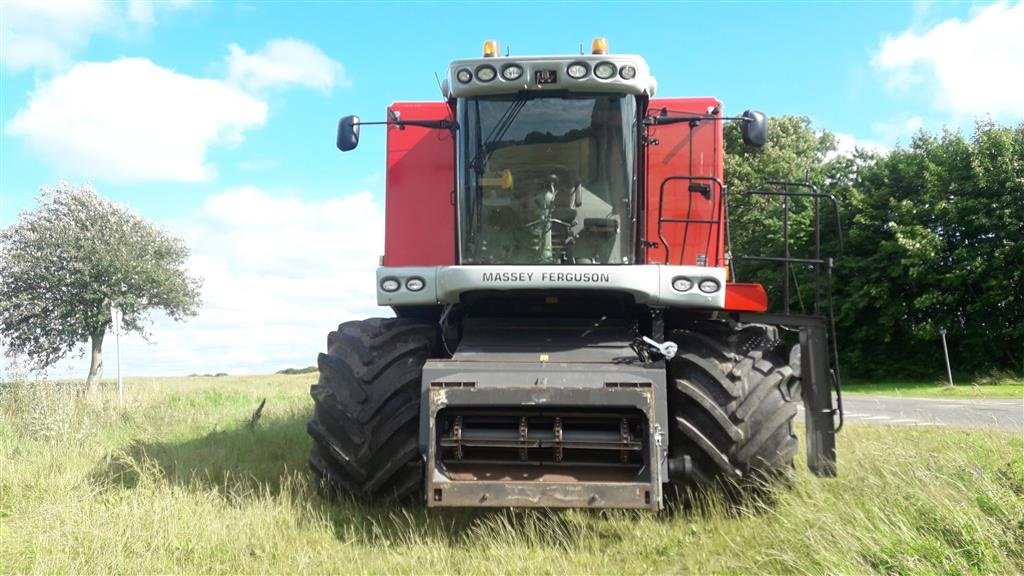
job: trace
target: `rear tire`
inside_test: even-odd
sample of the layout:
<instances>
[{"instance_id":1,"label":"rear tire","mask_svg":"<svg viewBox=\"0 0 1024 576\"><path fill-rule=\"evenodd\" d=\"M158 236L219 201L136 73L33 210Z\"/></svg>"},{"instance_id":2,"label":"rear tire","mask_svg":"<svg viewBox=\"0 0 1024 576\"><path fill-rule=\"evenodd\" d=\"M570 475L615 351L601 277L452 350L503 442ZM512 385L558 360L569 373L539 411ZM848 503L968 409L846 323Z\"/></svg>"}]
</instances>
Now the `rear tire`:
<instances>
[{"instance_id":1,"label":"rear tire","mask_svg":"<svg viewBox=\"0 0 1024 576\"><path fill-rule=\"evenodd\" d=\"M776 327L761 325L738 325L722 322L702 322L686 329L675 331L671 337L680 347L669 368L670 457L677 462L689 461L688 474L677 480L677 487L700 487L717 481L776 477L792 469L798 442L792 428L797 406L788 392L793 369L775 352L780 343Z\"/></svg>"},{"instance_id":2,"label":"rear tire","mask_svg":"<svg viewBox=\"0 0 1024 576\"><path fill-rule=\"evenodd\" d=\"M314 442L309 459L310 467L327 491L349 493L357 498L374 501L410 501L422 496L423 469L418 446L421 374L424 362L437 353L437 330L435 324L405 318L377 319L343 323L328 335L328 352L318 356L319 381L310 388L316 409L307 429Z\"/></svg>"}]
</instances>

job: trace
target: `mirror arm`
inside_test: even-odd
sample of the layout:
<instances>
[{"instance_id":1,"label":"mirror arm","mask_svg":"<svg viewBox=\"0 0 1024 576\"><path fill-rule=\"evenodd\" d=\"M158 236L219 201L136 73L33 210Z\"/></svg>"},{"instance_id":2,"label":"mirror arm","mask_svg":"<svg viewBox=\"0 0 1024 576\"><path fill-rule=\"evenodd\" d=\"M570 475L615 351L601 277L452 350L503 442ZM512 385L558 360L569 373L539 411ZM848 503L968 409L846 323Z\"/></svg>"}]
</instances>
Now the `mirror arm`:
<instances>
[{"instance_id":1,"label":"mirror arm","mask_svg":"<svg viewBox=\"0 0 1024 576\"><path fill-rule=\"evenodd\" d=\"M736 117L704 116L673 116L663 115L661 116L648 116L643 119L643 125L667 125L686 122L699 122L708 120L719 121L750 121L751 119L740 116Z\"/></svg>"},{"instance_id":2,"label":"mirror arm","mask_svg":"<svg viewBox=\"0 0 1024 576\"><path fill-rule=\"evenodd\" d=\"M403 129L407 126L415 126L433 129L443 129L455 131L459 129L456 121L445 119L443 120L395 120L372 122L365 122L361 121L353 125L392 125Z\"/></svg>"}]
</instances>

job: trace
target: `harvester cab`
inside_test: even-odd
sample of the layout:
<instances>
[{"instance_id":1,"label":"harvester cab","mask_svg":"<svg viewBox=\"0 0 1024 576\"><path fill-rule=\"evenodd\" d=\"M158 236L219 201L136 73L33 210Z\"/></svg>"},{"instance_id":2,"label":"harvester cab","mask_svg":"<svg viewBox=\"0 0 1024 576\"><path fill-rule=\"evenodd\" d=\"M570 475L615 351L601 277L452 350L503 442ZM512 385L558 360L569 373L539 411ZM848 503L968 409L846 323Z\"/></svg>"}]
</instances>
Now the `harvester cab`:
<instances>
[{"instance_id":1,"label":"harvester cab","mask_svg":"<svg viewBox=\"0 0 1024 576\"><path fill-rule=\"evenodd\" d=\"M728 119L716 98L657 98L657 83L642 56L610 54L605 40L595 39L590 54L531 57L500 56L496 41L485 42L482 58L452 61L442 87L444 102L395 102L382 123L346 116L339 122L337 144L343 152L356 148L361 124L387 125L386 247L376 278L378 304L391 307L397 318L346 322L328 336L328 352L319 356L320 380L311 390L317 408L308 428L315 441L309 464L327 486L373 499L423 499L431 506L506 506L662 508L667 488L695 487L717 480L777 474L793 466L797 393L806 408L808 465L819 475L834 475L836 415L831 392L839 387L828 351L828 314L794 315L788 309L790 265L801 264L830 279L831 259L821 256L819 233L816 258L798 259L785 255L746 257L785 266L784 312L767 314L768 296L761 284L732 282L727 203L723 169L723 123L738 120L745 144L762 147L767 139L767 118L754 110ZM791 184L766 196L813 198L814 209L833 201L812 188ZM801 338L791 363L779 328L798 330Z\"/></svg>"}]
</instances>

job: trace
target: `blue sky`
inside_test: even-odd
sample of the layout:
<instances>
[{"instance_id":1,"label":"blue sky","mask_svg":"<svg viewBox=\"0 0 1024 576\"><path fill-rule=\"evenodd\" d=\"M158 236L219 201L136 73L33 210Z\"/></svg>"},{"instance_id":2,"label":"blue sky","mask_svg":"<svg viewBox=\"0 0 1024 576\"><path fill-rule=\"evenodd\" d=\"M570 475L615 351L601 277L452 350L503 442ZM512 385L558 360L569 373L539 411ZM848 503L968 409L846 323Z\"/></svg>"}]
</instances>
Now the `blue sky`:
<instances>
[{"instance_id":1,"label":"blue sky","mask_svg":"<svg viewBox=\"0 0 1024 576\"><path fill-rule=\"evenodd\" d=\"M1016 123L1024 112L1024 58L1024 3L513 3L379 3L161 2L5 2L0 3L3 44L0 53L0 227L14 222L20 210L31 208L39 188L63 180L87 184L186 238L193 247L192 270L206 278L206 306L198 318L179 326L156 316L150 344L129 337L126 363L134 373L259 372L312 363L328 329L341 320L374 314L372 272L382 245L384 132L366 127L359 150L343 156L332 147L337 117L349 113L380 120L390 101L439 99L434 73L443 74L450 59L478 56L483 40L494 37L514 54L574 53L595 36L607 36L612 52L644 54L659 81L659 95L714 95L734 112L755 107L771 115L795 114L811 116L816 127L840 134L844 147L890 148L907 141L917 129L968 128L979 115ZM84 360L70 360L62 370L84 372Z\"/></svg>"}]
</instances>

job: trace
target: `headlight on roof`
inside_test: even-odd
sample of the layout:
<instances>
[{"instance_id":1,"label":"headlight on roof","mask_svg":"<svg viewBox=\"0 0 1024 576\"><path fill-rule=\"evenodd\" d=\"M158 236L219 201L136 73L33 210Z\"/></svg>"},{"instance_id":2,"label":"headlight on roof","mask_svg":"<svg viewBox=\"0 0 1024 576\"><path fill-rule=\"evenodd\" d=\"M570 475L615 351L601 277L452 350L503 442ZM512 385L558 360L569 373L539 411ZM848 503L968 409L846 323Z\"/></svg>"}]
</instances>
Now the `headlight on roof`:
<instances>
[{"instance_id":1,"label":"headlight on roof","mask_svg":"<svg viewBox=\"0 0 1024 576\"><path fill-rule=\"evenodd\" d=\"M619 73L620 77L626 80L632 80L636 75L636 68L631 65L625 65L620 68Z\"/></svg>"},{"instance_id":2,"label":"headlight on roof","mask_svg":"<svg viewBox=\"0 0 1024 576\"><path fill-rule=\"evenodd\" d=\"M467 68L460 68L456 73L456 78L460 83L465 84L469 83L472 79L472 72Z\"/></svg>"},{"instance_id":3,"label":"headlight on roof","mask_svg":"<svg viewBox=\"0 0 1024 576\"><path fill-rule=\"evenodd\" d=\"M476 68L476 78L482 82L488 82L492 81L496 77L497 73L494 67L490 65L481 65Z\"/></svg>"},{"instance_id":4,"label":"headlight on roof","mask_svg":"<svg viewBox=\"0 0 1024 576\"><path fill-rule=\"evenodd\" d=\"M519 79L523 74L523 68L516 64L506 64L502 69L501 74L504 79L509 81L513 81Z\"/></svg>"},{"instance_id":5,"label":"headlight on roof","mask_svg":"<svg viewBox=\"0 0 1024 576\"><path fill-rule=\"evenodd\" d=\"M594 66L594 75L601 79L605 79L606 80L612 78L616 72L616 65L610 62L601 62Z\"/></svg>"},{"instance_id":6,"label":"headlight on roof","mask_svg":"<svg viewBox=\"0 0 1024 576\"><path fill-rule=\"evenodd\" d=\"M586 63L580 62L574 62L569 65L566 71L569 77L578 80L586 77L589 73L589 68Z\"/></svg>"}]
</instances>

